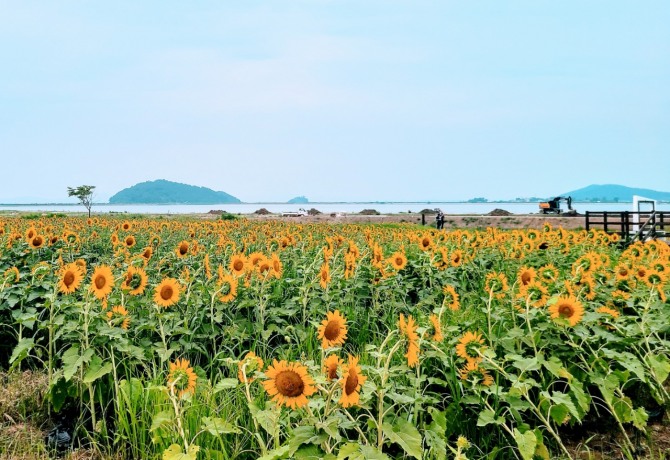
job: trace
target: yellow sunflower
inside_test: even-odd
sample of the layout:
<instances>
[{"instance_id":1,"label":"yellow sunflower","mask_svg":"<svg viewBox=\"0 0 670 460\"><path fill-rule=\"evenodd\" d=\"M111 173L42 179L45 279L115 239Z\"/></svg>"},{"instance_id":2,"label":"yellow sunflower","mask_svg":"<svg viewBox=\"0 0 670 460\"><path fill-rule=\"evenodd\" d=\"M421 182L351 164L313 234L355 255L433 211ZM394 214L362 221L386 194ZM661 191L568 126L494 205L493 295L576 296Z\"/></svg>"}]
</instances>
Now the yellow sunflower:
<instances>
[{"instance_id":1,"label":"yellow sunflower","mask_svg":"<svg viewBox=\"0 0 670 460\"><path fill-rule=\"evenodd\" d=\"M520 285L525 287L532 283L536 278L537 274L534 268L525 267L521 267L521 269L519 270L517 278Z\"/></svg>"},{"instance_id":2,"label":"yellow sunflower","mask_svg":"<svg viewBox=\"0 0 670 460\"><path fill-rule=\"evenodd\" d=\"M248 262L246 257L242 254L236 254L231 257L229 265L229 269L232 274L236 277L240 277L245 273L247 266Z\"/></svg>"},{"instance_id":3,"label":"yellow sunflower","mask_svg":"<svg viewBox=\"0 0 670 460\"><path fill-rule=\"evenodd\" d=\"M559 297L557 302L553 304L548 308L552 319L563 318L567 320L570 326L574 326L581 321L584 314L584 309L582 305L574 296L569 295Z\"/></svg>"},{"instance_id":4,"label":"yellow sunflower","mask_svg":"<svg viewBox=\"0 0 670 460\"><path fill-rule=\"evenodd\" d=\"M184 240L179 243L175 249L175 252L177 256L181 258L186 256L189 252L190 245L188 241Z\"/></svg>"},{"instance_id":5,"label":"yellow sunflower","mask_svg":"<svg viewBox=\"0 0 670 460\"><path fill-rule=\"evenodd\" d=\"M102 299L111 293L114 284L114 280L111 267L104 265L100 265L94 269L91 279L91 290L97 299Z\"/></svg>"},{"instance_id":6,"label":"yellow sunflower","mask_svg":"<svg viewBox=\"0 0 670 460\"><path fill-rule=\"evenodd\" d=\"M485 349L484 341L481 334L468 331L460 338L456 347L456 355L461 358L470 361L478 363L482 360L478 352Z\"/></svg>"},{"instance_id":7,"label":"yellow sunflower","mask_svg":"<svg viewBox=\"0 0 670 460\"><path fill-rule=\"evenodd\" d=\"M153 299L156 304L166 308L174 304L179 300L180 292L180 288L177 280L173 278L165 278L156 286Z\"/></svg>"},{"instance_id":8,"label":"yellow sunflower","mask_svg":"<svg viewBox=\"0 0 670 460\"><path fill-rule=\"evenodd\" d=\"M338 370L342 364L342 362L338 356L334 354L330 354L325 361L324 366L324 371L326 375L329 380L335 380L339 378Z\"/></svg>"},{"instance_id":9,"label":"yellow sunflower","mask_svg":"<svg viewBox=\"0 0 670 460\"><path fill-rule=\"evenodd\" d=\"M360 399L360 392L362 385L367 379L367 377L361 374L361 370L358 364L359 358L350 355L347 363L342 366L343 370L341 379L342 393L339 403L346 408L358 404Z\"/></svg>"},{"instance_id":10,"label":"yellow sunflower","mask_svg":"<svg viewBox=\"0 0 670 460\"><path fill-rule=\"evenodd\" d=\"M432 239L430 235L426 234L419 238L419 247L422 251L426 251L432 248L434 244Z\"/></svg>"},{"instance_id":11,"label":"yellow sunflower","mask_svg":"<svg viewBox=\"0 0 670 460\"><path fill-rule=\"evenodd\" d=\"M445 296L444 303L450 310L455 311L460 308L459 296L456 292L454 287L450 285L445 285L443 288L443 292Z\"/></svg>"},{"instance_id":12,"label":"yellow sunflower","mask_svg":"<svg viewBox=\"0 0 670 460\"><path fill-rule=\"evenodd\" d=\"M398 324L401 333L405 335L408 342L408 348L406 354L404 355L407 359L409 368L417 365L419 361L419 337L416 331L418 327L415 323L413 317L408 315L407 320L405 318L404 314L401 314Z\"/></svg>"},{"instance_id":13,"label":"yellow sunflower","mask_svg":"<svg viewBox=\"0 0 670 460\"><path fill-rule=\"evenodd\" d=\"M127 309L122 306L116 306L106 313L111 326L114 323L118 324L119 321L122 329L127 330L129 326L130 322L129 313Z\"/></svg>"},{"instance_id":14,"label":"yellow sunflower","mask_svg":"<svg viewBox=\"0 0 670 460\"><path fill-rule=\"evenodd\" d=\"M254 381L253 374L257 371L261 371L264 363L262 359L256 355L253 351L249 351L238 363L238 379L243 383L250 383Z\"/></svg>"},{"instance_id":15,"label":"yellow sunflower","mask_svg":"<svg viewBox=\"0 0 670 460\"><path fill-rule=\"evenodd\" d=\"M615 319L619 317L620 315L619 311L615 309L608 306L602 306L597 309L596 312L607 315Z\"/></svg>"},{"instance_id":16,"label":"yellow sunflower","mask_svg":"<svg viewBox=\"0 0 670 460\"><path fill-rule=\"evenodd\" d=\"M399 271L405 268L407 264L407 258L403 251L397 251L388 259L391 265L395 270Z\"/></svg>"},{"instance_id":17,"label":"yellow sunflower","mask_svg":"<svg viewBox=\"0 0 670 460\"><path fill-rule=\"evenodd\" d=\"M148 282L148 277L144 269L138 267L130 266L127 271L125 278L121 285L122 289L127 291L131 295L141 295L145 290L146 286Z\"/></svg>"},{"instance_id":18,"label":"yellow sunflower","mask_svg":"<svg viewBox=\"0 0 670 460\"><path fill-rule=\"evenodd\" d=\"M151 247L146 247L143 252L142 251L141 257L146 261L150 260L153 254L153 248Z\"/></svg>"},{"instance_id":19,"label":"yellow sunflower","mask_svg":"<svg viewBox=\"0 0 670 460\"><path fill-rule=\"evenodd\" d=\"M30 240L30 247L34 249L38 249L44 246L45 242L45 241L44 237L38 234L37 234L31 239Z\"/></svg>"},{"instance_id":20,"label":"yellow sunflower","mask_svg":"<svg viewBox=\"0 0 670 460\"><path fill-rule=\"evenodd\" d=\"M478 361L468 361L459 371L460 378L463 380L468 380L473 379L479 383L485 386L489 386L493 384L493 379L489 373L484 369L480 367Z\"/></svg>"},{"instance_id":21,"label":"yellow sunflower","mask_svg":"<svg viewBox=\"0 0 670 460\"><path fill-rule=\"evenodd\" d=\"M437 315L433 314L431 314L429 318L434 330L433 336L433 340L436 342L442 342L444 339L444 337L441 330L441 326L440 321Z\"/></svg>"},{"instance_id":22,"label":"yellow sunflower","mask_svg":"<svg viewBox=\"0 0 670 460\"><path fill-rule=\"evenodd\" d=\"M20 273L17 267L13 266L5 270L3 277L5 281L11 284L18 282L20 279Z\"/></svg>"},{"instance_id":23,"label":"yellow sunflower","mask_svg":"<svg viewBox=\"0 0 670 460\"><path fill-rule=\"evenodd\" d=\"M195 394L197 376L190 366L190 361L185 359L178 359L173 363L169 364L170 371L168 377L168 385L171 393L181 397L186 393Z\"/></svg>"},{"instance_id":24,"label":"yellow sunflower","mask_svg":"<svg viewBox=\"0 0 670 460\"><path fill-rule=\"evenodd\" d=\"M457 267L463 264L464 260L463 256L463 252L460 250L455 250L451 253L450 260L452 267Z\"/></svg>"},{"instance_id":25,"label":"yellow sunflower","mask_svg":"<svg viewBox=\"0 0 670 460\"><path fill-rule=\"evenodd\" d=\"M128 235L124 240L125 246L128 248L134 247L136 243L136 240L134 236L132 235Z\"/></svg>"},{"instance_id":26,"label":"yellow sunflower","mask_svg":"<svg viewBox=\"0 0 670 460\"><path fill-rule=\"evenodd\" d=\"M75 292L79 287L83 279L83 274L81 268L75 263L70 263L61 268L60 273L58 286L61 293L68 294Z\"/></svg>"},{"instance_id":27,"label":"yellow sunflower","mask_svg":"<svg viewBox=\"0 0 670 460\"><path fill-rule=\"evenodd\" d=\"M327 317L318 328L318 338L322 340L322 348L326 349L343 344L346 340L347 334L346 318L340 314L339 310L335 310L334 312L328 312Z\"/></svg>"},{"instance_id":28,"label":"yellow sunflower","mask_svg":"<svg viewBox=\"0 0 670 460\"><path fill-rule=\"evenodd\" d=\"M275 278L280 279L282 275L283 271L283 265L277 253L273 253L270 260L272 265L272 274Z\"/></svg>"},{"instance_id":29,"label":"yellow sunflower","mask_svg":"<svg viewBox=\"0 0 670 460\"><path fill-rule=\"evenodd\" d=\"M217 283L219 287L220 293L218 297L221 302L227 303L235 299L237 295L238 281L231 274L223 273L223 270L221 266L219 266L218 275L218 279Z\"/></svg>"},{"instance_id":30,"label":"yellow sunflower","mask_svg":"<svg viewBox=\"0 0 670 460\"><path fill-rule=\"evenodd\" d=\"M300 363L274 360L272 365L268 368L265 374L268 379L263 382L263 386L274 402L281 406L285 406L293 409L306 406L308 402L307 398L316 392L313 379L309 375L306 367Z\"/></svg>"},{"instance_id":31,"label":"yellow sunflower","mask_svg":"<svg viewBox=\"0 0 670 460\"><path fill-rule=\"evenodd\" d=\"M328 284L331 280L330 269L328 263L326 262L327 263L323 263L320 269L319 279L320 279L319 283L322 288L325 289L327 288Z\"/></svg>"},{"instance_id":32,"label":"yellow sunflower","mask_svg":"<svg viewBox=\"0 0 670 460\"><path fill-rule=\"evenodd\" d=\"M485 291L497 299L501 299L504 298L508 289L507 278L503 273L492 273L487 273L485 280Z\"/></svg>"}]
</instances>

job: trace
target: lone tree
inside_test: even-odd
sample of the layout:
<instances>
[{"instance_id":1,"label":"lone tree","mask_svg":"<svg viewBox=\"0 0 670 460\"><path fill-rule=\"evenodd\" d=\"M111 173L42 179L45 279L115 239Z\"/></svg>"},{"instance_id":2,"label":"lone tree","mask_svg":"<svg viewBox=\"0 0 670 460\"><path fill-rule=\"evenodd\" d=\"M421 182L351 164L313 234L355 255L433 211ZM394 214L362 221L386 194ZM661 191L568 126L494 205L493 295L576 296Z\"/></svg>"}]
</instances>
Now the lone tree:
<instances>
[{"instance_id":1,"label":"lone tree","mask_svg":"<svg viewBox=\"0 0 670 460\"><path fill-rule=\"evenodd\" d=\"M68 196L72 197L73 196L78 198L88 211L88 217L92 216L91 215L91 209L93 202L93 189L95 189L95 186L83 185L75 188L68 187Z\"/></svg>"}]
</instances>

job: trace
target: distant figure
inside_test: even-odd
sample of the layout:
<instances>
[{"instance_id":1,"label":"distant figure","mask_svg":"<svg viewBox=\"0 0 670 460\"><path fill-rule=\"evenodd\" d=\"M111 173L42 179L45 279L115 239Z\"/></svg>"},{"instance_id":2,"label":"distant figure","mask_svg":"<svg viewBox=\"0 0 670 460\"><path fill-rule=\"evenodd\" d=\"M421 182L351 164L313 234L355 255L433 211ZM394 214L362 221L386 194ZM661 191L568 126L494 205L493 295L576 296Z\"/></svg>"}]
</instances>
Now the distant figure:
<instances>
[{"instance_id":1,"label":"distant figure","mask_svg":"<svg viewBox=\"0 0 670 460\"><path fill-rule=\"evenodd\" d=\"M436 222L436 226L438 230L441 229L443 229L444 225L444 220L445 220L443 212L442 213L441 209L437 209Z\"/></svg>"}]
</instances>

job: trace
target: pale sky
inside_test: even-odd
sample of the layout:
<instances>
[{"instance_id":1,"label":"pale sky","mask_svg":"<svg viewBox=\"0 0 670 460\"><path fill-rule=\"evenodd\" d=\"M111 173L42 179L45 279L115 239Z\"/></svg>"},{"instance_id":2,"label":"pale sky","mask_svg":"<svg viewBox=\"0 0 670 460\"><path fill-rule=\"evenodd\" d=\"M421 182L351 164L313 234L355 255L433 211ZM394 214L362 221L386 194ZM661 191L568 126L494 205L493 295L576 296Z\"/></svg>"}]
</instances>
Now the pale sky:
<instances>
[{"instance_id":1,"label":"pale sky","mask_svg":"<svg viewBox=\"0 0 670 460\"><path fill-rule=\"evenodd\" d=\"M67 186L96 185L96 200L103 202L119 190L147 180L164 179L225 191L245 201L284 201L301 194L313 201L403 201L552 196L592 184L611 183L670 192L670 0L495 0L467 1L321 0L168 2L164 1L0 1L0 202L67 202Z\"/></svg>"}]
</instances>

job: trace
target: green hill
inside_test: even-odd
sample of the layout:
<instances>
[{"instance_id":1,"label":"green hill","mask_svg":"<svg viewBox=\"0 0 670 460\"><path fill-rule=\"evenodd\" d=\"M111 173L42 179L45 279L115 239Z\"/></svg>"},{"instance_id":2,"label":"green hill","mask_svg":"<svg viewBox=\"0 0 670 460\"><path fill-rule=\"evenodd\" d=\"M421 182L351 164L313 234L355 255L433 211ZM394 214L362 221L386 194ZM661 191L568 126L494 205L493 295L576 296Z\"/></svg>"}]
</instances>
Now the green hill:
<instances>
[{"instance_id":1,"label":"green hill","mask_svg":"<svg viewBox=\"0 0 670 460\"><path fill-rule=\"evenodd\" d=\"M305 204L309 203L309 200L304 196L298 196L296 197L291 199L286 203L291 204Z\"/></svg>"},{"instance_id":2,"label":"green hill","mask_svg":"<svg viewBox=\"0 0 670 460\"><path fill-rule=\"evenodd\" d=\"M201 187L168 181L160 180L142 182L120 191L114 195L109 200L109 204L209 204L242 203L239 199L224 192L213 190L205 187Z\"/></svg>"},{"instance_id":3,"label":"green hill","mask_svg":"<svg viewBox=\"0 0 670 460\"><path fill-rule=\"evenodd\" d=\"M597 185L593 184L583 188L562 194L561 196L571 196L573 200L582 201L616 201L631 202L634 195L637 195L660 201L670 201L670 192L663 192L647 189L626 187L626 186L611 184Z\"/></svg>"}]
</instances>

